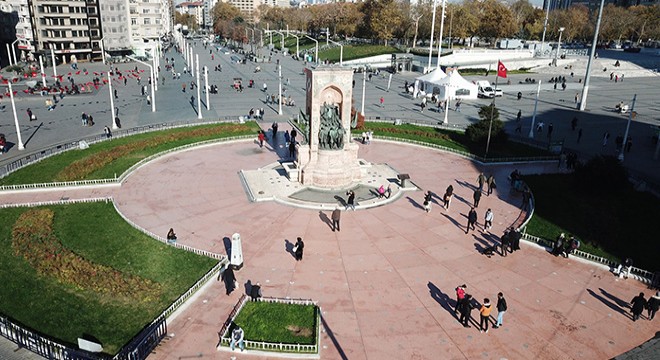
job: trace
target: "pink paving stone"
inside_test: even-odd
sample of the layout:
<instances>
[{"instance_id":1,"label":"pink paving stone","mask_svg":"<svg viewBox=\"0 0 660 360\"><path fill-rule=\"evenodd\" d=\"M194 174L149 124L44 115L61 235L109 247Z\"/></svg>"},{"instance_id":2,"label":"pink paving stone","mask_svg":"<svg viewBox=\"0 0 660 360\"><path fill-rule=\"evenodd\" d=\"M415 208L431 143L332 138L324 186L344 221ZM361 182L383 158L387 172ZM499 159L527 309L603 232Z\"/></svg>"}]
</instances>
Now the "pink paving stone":
<instances>
[{"instance_id":1,"label":"pink paving stone","mask_svg":"<svg viewBox=\"0 0 660 360\"><path fill-rule=\"evenodd\" d=\"M224 239L236 232L242 235L245 265L237 274L240 287L228 297L217 281L199 295L180 315L168 324L168 332L175 336L163 342L149 358L157 360L190 358L221 359L264 359L268 357L215 351L219 329L249 280L261 282L265 296L312 298L320 303L328 329L322 335L322 359L600 359L613 357L653 337L658 327L646 320L631 322L626 303L646 287L632 280L619 280L603 269L574 260L554 257L535 246L522 243L522 250L504 257L487 258L476 251L492 243L519 214L520 195L510 191L506 178L514 167L525 173L548 172L557 168L554 163L482 166L454 155L409 145L376 141L360 148L360 157L375 163L386 163L401 172L408 172L416 184L441 196L448 184L453 184L456 195L448 212L436 203L428 215L414 205L422 202L422 192L409 192L389 205L353 212L342 212L342 232L332 232L317 211L294 208L273 203L249 203L237 174L240 169L255 169L277 161L274 152L257 150L249 141L200 148L159 158L134 172L120 187L55 190L13 194L0 193L1 204L35 201L112 196L121 212L139 225L162 236L173 226L183 244L219 253L225 253ZM509 304L503 327L481 335L476 328L464 329L454 317L455 286L466 283L469 292L479 301L488 296L495 303L497 291L503 291ZM481 197L477 230L465 235L466 218L478 172L494 173L499 187L493 195ZM305 239L305 259L297 263L286 249L285 240L293 243L298 235ZM482 231L483 214L489 206L495 213L494 227L488 232Z\"/></svg>"}]
</instances>

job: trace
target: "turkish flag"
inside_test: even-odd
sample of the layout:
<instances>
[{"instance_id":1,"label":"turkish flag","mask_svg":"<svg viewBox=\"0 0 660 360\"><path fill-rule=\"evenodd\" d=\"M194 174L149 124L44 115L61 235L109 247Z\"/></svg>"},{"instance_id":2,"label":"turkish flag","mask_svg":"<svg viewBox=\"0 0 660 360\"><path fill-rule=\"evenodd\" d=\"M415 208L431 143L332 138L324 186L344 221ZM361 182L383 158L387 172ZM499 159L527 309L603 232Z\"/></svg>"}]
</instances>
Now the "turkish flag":
<instances>
[{"instance_id":1,"label":"turkish flag","mask_svg":"<svg viewBox=\"0 0 660 360\"><path fill-rule=\"evenodd\" d=\"M501 61L498 61L497 76L499 77L506 78L507 76L507 69Z\"/></svg>"}]
</instances>

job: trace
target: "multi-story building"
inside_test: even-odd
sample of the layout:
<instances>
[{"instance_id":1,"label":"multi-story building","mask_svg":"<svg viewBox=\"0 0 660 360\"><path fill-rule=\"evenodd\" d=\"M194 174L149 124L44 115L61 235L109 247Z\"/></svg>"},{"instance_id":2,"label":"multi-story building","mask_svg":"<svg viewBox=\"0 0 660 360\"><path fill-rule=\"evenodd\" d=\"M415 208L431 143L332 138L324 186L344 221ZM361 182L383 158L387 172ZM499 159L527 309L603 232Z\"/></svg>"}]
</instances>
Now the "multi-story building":
<instances>
[{"instance_id":1,"label":"multi-story building","mask_svg":"<svg viewBox=\"0 0 660 360\"><path fill-rule=\"evenodd\" d=\"M171 32L172 23L171 0L128 0L129 36L131 40L131 45L133 50L139 53L150 47L147 43L152 42Z\"/></svg>"},{"instance_id":2,"label":"multi-story building","mask_svg":"<svg viewBox=\"0 0 660 360\"><path fill-rule=\"evenodd\" d=\"M197 23L200 27L204 27L204 20L205 22L204 11L205 5L203 1L198 1L196 2L183 2L175 6L176 11L182 14L186 14L194 16Z\"/></svg>"},{"instance_id":3,"label":"multi-story building","mask_svg":"<svg viewBox=\"0 0 660 360\"><path fill-rule=\"evenodd\" d=\"M68 63L74 61L84 59L100 58L101 54L100 42L103 35L100 15L99 0L72 0L64 1L42 0L28 0L28 6L30 14L33 34L37 53L49 52L52 48L58 61Z\"/></svg>"},{"instance_id":4,"label":"multi-story building","mask_svg":"<svg viewBox=\"0 0 660 360\"><path fill-rule=\"evenodd\" d=\"M35 50L33 40L34 39L30 20L30 14L28 8L28 0L7 0L5 1L0 1L0 9L5 9L6 11L0 10L0 12L11 13L16 14L11 16L16 23L14 27L15 31L15 39L12 39L11 42L18 40L15 45L16 57L18 61L32 58L32 52ZM7 21L0 21L0 24L6 26L10 26L12 19Z\"/></svg>"},{"instance_id":5,"label":"multi-story building","mask_svg":"<svg viewBox=\"0 0 660 360\"><path fill-rule=\"evenodd\" d=\"M121 55L127 52L131 49L131 42L128 15L128 0L102 0L100 3L102 28L104 36L103 41L104 49L107 55Z\"/></svg>"},{"instance_id":6,"label":"multi-story building","mask_svg":"<svg viewBox=\"0 0 660 360\"><path fill-rule=\"evenodd\" d=\"M213 9L216 4L217 4L218 0L204 0L204 25L202 26L208 30L212 29L213 27Z\"/></svg>"}]
</instances>

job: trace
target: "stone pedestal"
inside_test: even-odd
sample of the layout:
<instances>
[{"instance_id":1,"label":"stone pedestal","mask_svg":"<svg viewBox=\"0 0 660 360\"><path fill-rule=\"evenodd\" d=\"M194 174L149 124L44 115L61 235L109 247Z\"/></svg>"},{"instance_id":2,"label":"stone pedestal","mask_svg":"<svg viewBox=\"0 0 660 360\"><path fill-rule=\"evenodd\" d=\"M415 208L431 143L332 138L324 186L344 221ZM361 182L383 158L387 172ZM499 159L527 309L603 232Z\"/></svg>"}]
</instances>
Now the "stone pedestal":
<instances>
[{"instance_id":1,"label":"stone pedestal","mask_svg":"<svg viewBox=\"0 0 660 360\"><path fill-rule=\"evenodd\" d=\"M352 87L353 73L350 69L327 67L321 67L314 70L306 69L307 83L306 113L309 119L309 144L298 148L299 179L303 185L332 189L349 187L361 179L361 173L359 163L357 158L359 146L351 142L350 126L351 122ZM322 111L327 110L324 106L331 106L335 109L343 130L341 145L329 147L324 145L319 134L322 127Z\"/></svg>"},{"instance_id":2,"label":"stone pedestal","mask_svg":"<svg viewBox=\"0 0 660 360\"><path fill-rule=\"evenodd\" d=\"M242 246L240 234L236 233L232 235L231 244L231 252L230 265L234 270L238 270L242 268L243 264Z\"/></svg>"}]
</instances>

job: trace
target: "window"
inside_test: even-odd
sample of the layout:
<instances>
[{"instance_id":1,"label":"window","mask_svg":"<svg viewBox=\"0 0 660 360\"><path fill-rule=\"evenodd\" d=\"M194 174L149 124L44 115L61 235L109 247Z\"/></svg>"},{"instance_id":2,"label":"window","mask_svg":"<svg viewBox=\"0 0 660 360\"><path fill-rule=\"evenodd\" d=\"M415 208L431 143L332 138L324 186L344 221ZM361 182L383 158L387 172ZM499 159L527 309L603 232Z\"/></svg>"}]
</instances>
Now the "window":
<instances>
[{"instance_id":1,"label":"window","mask_svg":"<svg viewBox=\"0 0 660 360\"><path fill-rule=\"evenodd\" d=\"M149 18L144 18L144 25L149 25L151 24L150 20L152 19Z\"/></svg>"},{"instance_id":2,"label":"window","mask_svg":"<svg viewBox=\"0 0 660 360\"><path fill-rule=\"evenodd\" d=\"M131 18L131 24L133 25L137 25L137 18Z\"/></svg>"}]
</instances>

